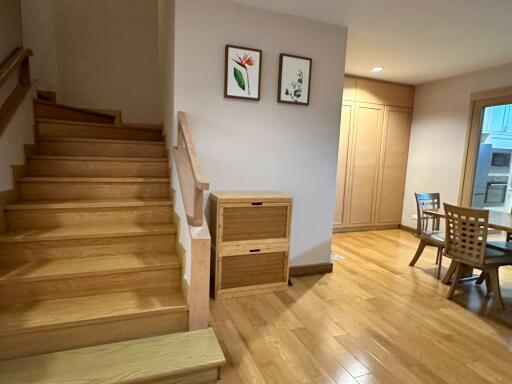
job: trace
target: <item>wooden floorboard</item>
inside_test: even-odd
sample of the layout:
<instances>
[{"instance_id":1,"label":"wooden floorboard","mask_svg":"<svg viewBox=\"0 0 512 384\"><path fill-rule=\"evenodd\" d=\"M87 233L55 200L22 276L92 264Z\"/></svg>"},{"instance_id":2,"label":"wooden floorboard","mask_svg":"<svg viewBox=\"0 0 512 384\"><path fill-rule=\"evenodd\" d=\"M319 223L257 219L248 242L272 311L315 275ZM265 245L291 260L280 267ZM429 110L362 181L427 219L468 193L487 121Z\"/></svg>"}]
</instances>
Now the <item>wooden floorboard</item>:
<instances>
[{"instance_id":1,"label":"wooden floorboard","mask_svg":"<svg viewBox=\"0 0 512 384\"><path fill-rule=\"evenodd\" d=\"M228 361L222 371L222 383L300 383L407 384L512 383L512 267L501 269L501 286L507 310L503 312L496 309L493 298L486 295L485 284L480 288L471 283L463 284L452 301L446 299L448 288L435 279L435 250L426 250L414 269L408 266L419 241L411 234L401 229L337 234L333 237L333 250L347 259L334 262L334 271L330 274L292 278L293 286L284 292L211 301L211 321ZM443 270L447 269L449 262L445 257Z\"/></svg>"}]
</instances>

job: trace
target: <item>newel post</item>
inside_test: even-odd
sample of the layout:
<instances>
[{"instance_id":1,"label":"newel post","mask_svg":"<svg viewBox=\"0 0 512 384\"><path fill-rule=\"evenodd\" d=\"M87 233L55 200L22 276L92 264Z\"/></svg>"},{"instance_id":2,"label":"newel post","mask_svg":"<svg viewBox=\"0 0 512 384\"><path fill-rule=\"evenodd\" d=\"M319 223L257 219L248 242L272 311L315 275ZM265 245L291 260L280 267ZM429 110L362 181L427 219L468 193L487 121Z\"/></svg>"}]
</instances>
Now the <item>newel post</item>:
<instances>
[{"instance_id":1,"label":"newel post","mask_svg":"<svg viewBox=\"0 0 512 384\"><path fill-rule=\"evenodd\" d=\"M210 265L210 257L211 237L206 222L203 217L203 225L200 227L189 226L192 240L191 247L191 274L190 279L189 304L190 308L189 319L189 330L195 330L208 328L209 307Z\"/></svg>"}]
</instances>

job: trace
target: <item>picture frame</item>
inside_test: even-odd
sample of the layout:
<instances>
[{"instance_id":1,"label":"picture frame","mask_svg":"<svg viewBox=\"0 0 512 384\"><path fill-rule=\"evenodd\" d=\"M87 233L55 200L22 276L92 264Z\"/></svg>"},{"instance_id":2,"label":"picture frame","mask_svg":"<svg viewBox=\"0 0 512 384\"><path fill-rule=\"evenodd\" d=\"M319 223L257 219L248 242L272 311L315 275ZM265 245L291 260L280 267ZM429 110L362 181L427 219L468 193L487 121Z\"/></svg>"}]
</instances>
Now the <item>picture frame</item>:
<instances>
[{"instance_id":1,"label":"picture frame","mask_svg":"<svg viewBox=\"0 0 512 384\"><path fill-rule=\"evenodd\" d=\"M238 46L228 44L225 48L225 79L224 96L228 98L243 99L256 101L260 101L262 50Z\"/></svg>"},{"instance_id":2,"label":"picture frame","mask_svg":"<svg viewBox=\"0 0 512 384\"><path fill-rule=\"evenodd\" d=\"M310 99L311 80L312 60L311 58L282 53L280 56L279 65L278 90L278 102L299 105L309 105Z\"/></svg>"}]
</instances>

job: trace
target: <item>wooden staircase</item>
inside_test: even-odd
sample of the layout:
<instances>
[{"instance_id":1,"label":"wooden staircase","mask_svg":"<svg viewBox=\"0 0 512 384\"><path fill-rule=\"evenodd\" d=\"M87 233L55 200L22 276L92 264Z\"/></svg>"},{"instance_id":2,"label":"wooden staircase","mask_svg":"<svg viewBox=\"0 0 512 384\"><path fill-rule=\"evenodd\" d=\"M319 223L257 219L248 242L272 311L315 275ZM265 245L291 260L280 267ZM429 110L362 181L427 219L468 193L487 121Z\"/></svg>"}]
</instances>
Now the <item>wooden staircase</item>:
<instances>
[{"instance_id":1,"label":"wooden staircase","mask_svg":"<svg viewBox=\"0 0 512 384\"><path fill-rule=\"evenodd\" d=\"M171 201L168 162L161 125L107 123L91 122L84 110L74 120L72 111L66 110L67 120L49 118L47 109L41 118L36 112L36 146L27 163L25 175L17 180L18 201L7 206L4 211L6 231L0 235L0 360L11 359L184 331L188 330L189 309L181 290L181 264L176 252L176 229L172 223L173 207Z\"/></svg>"}]
</instances>

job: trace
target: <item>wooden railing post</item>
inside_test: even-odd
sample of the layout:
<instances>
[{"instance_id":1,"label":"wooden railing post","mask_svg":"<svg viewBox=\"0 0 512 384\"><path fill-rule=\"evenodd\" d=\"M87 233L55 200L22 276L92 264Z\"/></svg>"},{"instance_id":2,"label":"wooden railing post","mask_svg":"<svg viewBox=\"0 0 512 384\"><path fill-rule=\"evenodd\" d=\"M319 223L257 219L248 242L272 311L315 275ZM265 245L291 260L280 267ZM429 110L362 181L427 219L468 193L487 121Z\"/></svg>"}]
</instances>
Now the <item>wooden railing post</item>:
<instances>
[{"instance_id":1,"label":"wooden railing post","mask_svg":"<svg viewBox=\"0 0 512 384\"><path fill-rule=\"evenodd\" d=\"M189 322L189 329L194 330L208 328L209 302L210 262L210 251L211 241L210 234L205 220L203 227L190 227L191 231L191 270L189 294L189 305L190 309Z\"/></svg>"},{"instance_id":2,"label":"wooden railing post","mask_svg":"<svg viewBox=\"0 0 512 384\"><path fill-rule=\"evenodd\" d=\"M187 119L183 112L178 112L178 121L177 144L173 151L183 204L185 209L191 241L190 254L191 271L188 294L189 310L189 330L204 329L208 326L209 302L210 262L210 248L211 238L204 215L204 192L209 189L209 183L203 182L198 161L189 130Z\"/></svg>"}]
</instances>

